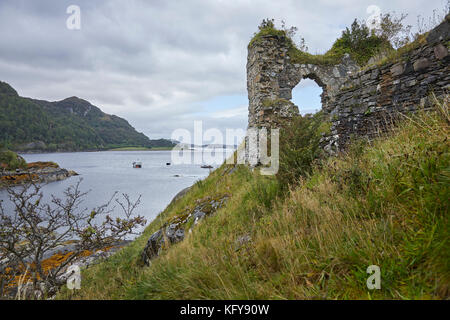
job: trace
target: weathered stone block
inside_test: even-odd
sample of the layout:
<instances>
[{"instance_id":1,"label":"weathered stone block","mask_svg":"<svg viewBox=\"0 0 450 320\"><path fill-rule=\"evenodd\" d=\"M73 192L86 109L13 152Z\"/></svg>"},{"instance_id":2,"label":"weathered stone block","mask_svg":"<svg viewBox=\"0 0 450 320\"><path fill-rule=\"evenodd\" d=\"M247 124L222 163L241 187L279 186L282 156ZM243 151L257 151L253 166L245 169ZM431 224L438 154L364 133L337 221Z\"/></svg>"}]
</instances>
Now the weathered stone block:
<instances>
[{"instance_id":1,"label":"weathered stone block","mask_svg":"<svg viewBox=\"0 0 450 320\"><path fill-rule=\"evenodd\" d=\"M426 58L421 58L414 62L413 66L415 71L418 72L418 71L422 71L426 69L431 65L430 61Z\"/></svg>"},{"instance_id":2,"label":"weathered stone block","mask_svg":"<svg viewBox=\"0 0 450 320\"><path fill-rule=\"evenodd\" d=\"M377 68L378 69L374 69L371 74L371 78L372 80L377 79L380 73L379 69Z\"/></svg>"},{"instance_id":3,"label":"weathered stone block","mask_svg":"<svg viewBox=\"0 0 450 320\"><path fill-rule=\"evenodd\" d=\"M448 49L444 46L442 44L438 44L434 49L434 54L436 58L436 59L441 60L448 56Z\"/></svg>"},{"instance_id":4,"label":"weathered stone block","mask_svg":"<svg viewBox=\"0 0 450 320\"><path fill-rule=\"evenodd\" d=\"M290 100L292 97L292 90L290 89L280 89L280 98Z\"/></svg>"},{"instance_id":5,"label":"weathered stone block","mask_svg":"<svg viewBox=\"0 0 450 320\"><path fill-rule=\"evenodd\" d=\"M361 78L362 83L363 82L369 80L371 76L371 75L370 73L366 73L368 74L364 74Z\"/></svg>"},{"instance_id":6,"label":"weathered stone block","mask_svg":"<svg viewBox=\"0 0 450 320\"><path fill-rule=\"evenodd\" d=\"M427 43L432 44L434 44L440 42L444 40L448 40L450 37L450 24L448 18L447 20L448 15L447 14L446 20L442 22L442 23L432 30L429 33L427 37Z\"/></svg>"},{"instance_id":7,"label":"weathered stone block","mask_svg":"<svg viewBox=\"0 0 450 320\"><path fill-rule=\"evenodd\" d=\"M142 259L144 263L148 265L151 259L158 255L158 252L161 246L161 244L163 240L163 234L161 230L158 230L158 231L153 234L152 234L147 243L147 244L142 253Z\"/></svg>"},{"instance_id":8,"label":"weathered stone block","mask_svg":"<svg viewBox=\"0 0 450 320\"><path fill-rule=\"evenodd\" d=\"M396 63L390 70L390 71L393 76L397 76L401 75L404 71L404 64L402 63Z\"/></svg>"}]
</instances>

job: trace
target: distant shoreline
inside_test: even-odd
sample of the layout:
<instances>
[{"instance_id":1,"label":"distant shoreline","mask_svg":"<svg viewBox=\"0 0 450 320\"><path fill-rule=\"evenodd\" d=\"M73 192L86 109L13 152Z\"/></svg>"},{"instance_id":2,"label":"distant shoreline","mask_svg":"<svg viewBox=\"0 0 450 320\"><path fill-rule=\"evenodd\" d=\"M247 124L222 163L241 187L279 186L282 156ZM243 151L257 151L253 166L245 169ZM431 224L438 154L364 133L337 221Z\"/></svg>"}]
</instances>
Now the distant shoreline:
<instances>
[{"instance_id":1,"label":"distant shoreline","mask_svg":"<svg viewBox=\"0 0 450 320\"><path fill-rule=\"evenodd\" d=\"M169 151L173 149L170 147L144 148L136 147L125 147L123 148L110 149L88 150L74 150L70 151L64 150L51 151L45 150L21 151L13 151L19 154L47 154L68 153L83 153L100 152L121 151Z\"/></svg>"},{"instance_id":2,"label":"distant shoreline","mask_svg":"<svg viewBox=\"0 0 450 320\"><path fill-rule=\"evenodd\" d=\"M157 147L153 148L137 147L125 147L121 148L117 148L105 150L103 151L169 151L173 149L173 147Z\"/></svg>"},{"instance_id":3,"label":"distant shoreline","mask_svg":"<svg viewBox=\"0 0 450 320\"><path fill-rule=\"evenodd\" d=\"M123 151L172 151L176 147L156 147L152 148L138 147L123 147L121 148L108 149L88 150L76 150L68 151L64 150L52 151L44 150L22 151L13 151L19 154L27 155L28 154L46 154L69 153L83 153L100 152ZM195 149L189 148L184 148L179 150L218 150L237 150L234 148L219 148L221 147L209 148L195 147Z\"/></svg>"}]
</instances>

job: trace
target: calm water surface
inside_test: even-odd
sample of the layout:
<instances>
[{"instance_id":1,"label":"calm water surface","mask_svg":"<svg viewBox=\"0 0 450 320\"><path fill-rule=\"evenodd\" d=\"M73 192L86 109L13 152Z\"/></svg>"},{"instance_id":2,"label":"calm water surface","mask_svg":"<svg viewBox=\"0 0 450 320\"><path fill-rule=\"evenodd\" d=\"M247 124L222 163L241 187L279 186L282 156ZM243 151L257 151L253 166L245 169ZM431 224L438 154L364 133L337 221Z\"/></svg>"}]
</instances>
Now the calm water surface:
<instances>
[{"instance_id":1,"label":"calm water surface","mask_svg":"<svg viewBox=\"0 0 450 320\"><path fill-rule=\"evenodd\" d=\"M28 154L22 155L27 162L44 161L53 161L57 163L63 168L75 171L81 175L72 177L63 181L55 182L45 185L42 190L46 201L50 200L50 194L61 197L66 188L77 183L82 177L81 190L90 192L85 199L83 206L90 209L94 208L107 202L115 192L128 194L132 200L136 200L142 194L141 203L136 213L145 217L148 223L154 219L170 202L179 191L194 184L198 180L203 179L209 174L209 170L201 168L198 164L165 165L171 161L171 151L109 151L104 152L57 153L47 154ZM8 207L7 196L4 191L0 191L0 199L4 200L4 207ZM135 161L142 161L143 169L134 169L131 164ZM118 214L119 210L115 209L114 215Z\"/></svg>"}]
</instances>

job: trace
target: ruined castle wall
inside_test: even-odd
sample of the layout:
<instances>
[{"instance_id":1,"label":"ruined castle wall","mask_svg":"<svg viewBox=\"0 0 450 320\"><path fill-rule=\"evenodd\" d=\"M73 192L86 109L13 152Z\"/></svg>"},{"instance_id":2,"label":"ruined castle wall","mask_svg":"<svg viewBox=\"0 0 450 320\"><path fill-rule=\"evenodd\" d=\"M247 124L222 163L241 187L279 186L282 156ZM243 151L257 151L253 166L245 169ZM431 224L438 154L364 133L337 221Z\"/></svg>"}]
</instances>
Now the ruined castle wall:
<instances>
[{"instance_id":1,"label":"ruined castle wall","mask_svg":"<svg viewBox=\"0 0 450 320\"><path fill-rule=\"evenodd\" d=\"M399 113L410 112L429 105L429 96L432 91L438 96L448 92L450 83L449 66L450 59L449 50L449 15L443 23L431 31L421 45L391 62L386 62L361 69L351 59L348 55L344 56L340 64L334 66L293 63L288 54L289 44L285 37L271 35L263 36L249 47L247 69L247 82L249 102L249 127L279 127L280 120L288 119L298 113L298 107L291 102L293 88L304 78L312 78L323 88L322 107L332 123L330 134L322 139L325 149L331 152L343 149L352 136L362 136L373 137L386 129L386 124L397 117Z\"/></svg>"},{"instance_id":2,"label":"ruined castle wall","mask_svg":"<svg viewBox=\"0 0 450 320\"><path fill-rule=\"evenodd\" d=\"M359 70L357 64L352 61L348 55L344 56L340 65L328 66L309 64L292 63L291 58L288 54L288 40L282 36L266 35L249 47L247 69L247 82L249 102L249 127L277 127L279 120L298 114L298 108L303 106L296 106L290 101L292 97L292 90L302 79L307 78L314 79L323 90L322 104L325 109L333 99L334 95L350 74Z\"/></svg>"},{"instance_id":3,"label":"ruined castle wall","mask_svg":"<svg viewBox=\"0 0 450 320\"><path fill-rule=\"evenodd\" d=\"M430 96L433 92L438 97L449 92L450 86L449 24L447 20L446 22L430 32L425 42L419 47L404 54L399 60L368 68L351 75L339 92L335 96L335 100L329 105L332 134L324 139L327 150L340 150L346 145L352 136L363 136L371 138L375 137L380 133L386 131L392 122L402 118L400 114L414 112L421 108L427 108L431 106Z\"/></svg>"}]
</instances>

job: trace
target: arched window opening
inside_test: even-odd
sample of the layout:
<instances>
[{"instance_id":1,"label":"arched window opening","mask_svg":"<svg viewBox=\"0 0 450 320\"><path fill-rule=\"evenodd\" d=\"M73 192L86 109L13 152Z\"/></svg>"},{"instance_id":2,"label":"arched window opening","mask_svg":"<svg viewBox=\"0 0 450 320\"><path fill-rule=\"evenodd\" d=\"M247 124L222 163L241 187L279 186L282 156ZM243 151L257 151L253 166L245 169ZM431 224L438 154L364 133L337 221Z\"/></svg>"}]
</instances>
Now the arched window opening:
<instances>
[{"instance_id":1,"label":"arched window opening","mask_svg":"<svg viewBox=\"0 0 450 320\"><path fill-rule=\"evenodd\" d=\"M315 80L310 79L302 79L298 85L292 90L292 102L299 107L299 113L302 115L308 114L312 114L316 113L322 109L322 105L321 96L324 90L319 86Z\"/></svg>"}]
</instances>

